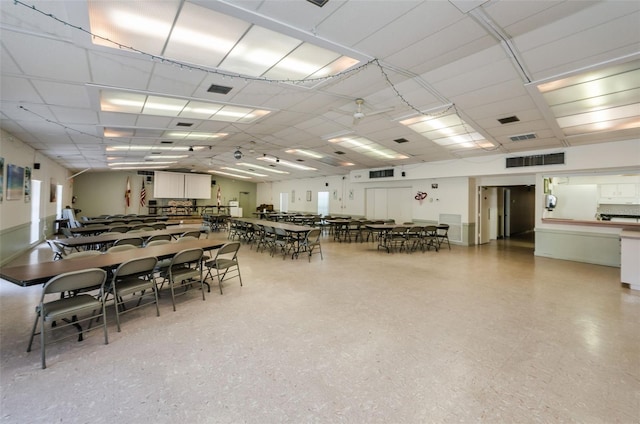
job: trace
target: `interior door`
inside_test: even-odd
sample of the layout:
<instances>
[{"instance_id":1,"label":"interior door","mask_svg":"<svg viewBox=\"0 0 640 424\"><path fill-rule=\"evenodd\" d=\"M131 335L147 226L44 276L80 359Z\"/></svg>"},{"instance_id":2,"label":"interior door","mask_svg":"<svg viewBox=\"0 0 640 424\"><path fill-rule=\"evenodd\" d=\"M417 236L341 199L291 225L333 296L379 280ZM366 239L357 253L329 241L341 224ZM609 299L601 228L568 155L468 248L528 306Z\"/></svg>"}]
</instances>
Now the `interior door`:
<instances>
[{"instance_id":1,"label":"interior door","mask_svg":"<svg viewBox=\"0 0 640 424\"><path fill-rule=\"evenodd\" d=\"M248 192L240 192L239 195L239 206L242 210L242 217L252 217L252 210L250 210L250 193Z\"/></svg>"},{"instance_id":2,"label":"interior door","mask_svg":"<svg viewBox=\"0 0 640 424\"><path fill-rule=\"evenodd\" d=\"M484 244L490 242L491 216L491 199L489 187L482 186L478 188L478 244Z\"/></svg>"}]
</instances>

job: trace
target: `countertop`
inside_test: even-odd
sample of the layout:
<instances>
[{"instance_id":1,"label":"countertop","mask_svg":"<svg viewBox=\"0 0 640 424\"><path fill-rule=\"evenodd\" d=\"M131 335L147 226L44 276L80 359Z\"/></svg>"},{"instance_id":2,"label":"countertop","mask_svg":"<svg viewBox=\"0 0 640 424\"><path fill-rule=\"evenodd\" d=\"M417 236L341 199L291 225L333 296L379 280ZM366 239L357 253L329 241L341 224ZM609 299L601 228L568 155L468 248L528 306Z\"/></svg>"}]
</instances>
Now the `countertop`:
<instances>
[{"instance_id":1,"label":"countertop","mask_svg":"<svg viewBox=\"0 0 640 424\"><path fill-rule=\"evenodd\" d=\"M542 218L542 223L555 224L576 225L587 226L604 227L608 227L628 229L636 229L640 230L640 223L624 222L613 221L591 220L583 220L560 218Z\"/></svg>"},{"instance_id":2,"label":"countertop","mask_svg":"<svg viewBox=\"0 0 640 424\"><path fill-rule=\"evenodd\" d=\"M636 239L640 240L640 229L623 229L620 235L621 238Z\"/></svg>"}]
</instances>

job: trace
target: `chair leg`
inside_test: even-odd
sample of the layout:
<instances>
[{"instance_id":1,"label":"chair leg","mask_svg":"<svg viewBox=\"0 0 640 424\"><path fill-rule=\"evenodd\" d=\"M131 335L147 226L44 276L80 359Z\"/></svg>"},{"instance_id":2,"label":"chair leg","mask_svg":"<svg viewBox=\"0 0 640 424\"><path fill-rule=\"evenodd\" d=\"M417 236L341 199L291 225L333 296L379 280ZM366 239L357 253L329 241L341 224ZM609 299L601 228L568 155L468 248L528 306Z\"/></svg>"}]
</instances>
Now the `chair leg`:
<instances>
[{"instance_id":1,"label":"chair leg","mask_svg":"<svg viewBox=\"0 0 640 424\"><path fill-rule=\"evenodd\" d=\"M40 317L40 312L38 312L32 329L31 335L27 349L27 352L30 352L31 350L33 340L36 333L36 331Z\"/></svg>"},{"instance_id":2,"label":"chair leg","mask_svg":"<svg viewBox=\"0 0 640 424\"><path fill-rule=\"evenodd\" d=\"M218 268L216 268L217 276L218 281L219 285L220 294L222 295L223 294L222 285L222 280L220 276L220 273ZM226 272L225 273L226 275Z\"/></svg>"},{"instance_id":3,"label":"chair leg","mask_svg":"<svg viewBox=\"0 0 640 424\"><path fill-rule=\"evenodd\" d=\"M41 320L41 331L40 335L41 343L41 359L42 369L46 369L45 350L45 321L43 316Z\"/></svg>"}]
</instances>

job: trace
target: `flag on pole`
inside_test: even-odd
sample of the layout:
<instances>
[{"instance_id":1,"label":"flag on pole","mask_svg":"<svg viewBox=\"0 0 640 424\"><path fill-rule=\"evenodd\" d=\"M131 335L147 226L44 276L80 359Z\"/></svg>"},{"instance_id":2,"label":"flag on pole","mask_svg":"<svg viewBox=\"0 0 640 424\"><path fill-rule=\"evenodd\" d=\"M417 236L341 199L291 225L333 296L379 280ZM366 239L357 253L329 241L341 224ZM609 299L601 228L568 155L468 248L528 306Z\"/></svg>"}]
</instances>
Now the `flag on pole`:
<instances>
[{"instance_id":1,"label":"flag on pole","mask_svg":"<svg viewBox=\"0 0 640 424\"><path fill-rule=\"evenodd\" d=\"M146 193L144 181L144 177L143 176L142 182L142 186L140 194L140 206L144 207L146 204Z\"/></svg>"},{"instance_id":2,"label":"flag on pole","mask_svg":"<svg viewBox=\"0 0 640 424\"><path fill-rule=\"evenodd\" d=\"M131 190L130 185L130 181L129 176L127 179L125 195L125 199L126 207L128 208L130 205Z\"/></svg>"},{"instance_id":3,"label":"flag on pole","mask_svg":"<svg viewBox=\"0 0 640 424\"><path fill-rule=\"evenodd\" d=\"M220 208L221 204L221 190L220 186L218 186L217 191L217 207Z\"/></svg>"}]
</instances>

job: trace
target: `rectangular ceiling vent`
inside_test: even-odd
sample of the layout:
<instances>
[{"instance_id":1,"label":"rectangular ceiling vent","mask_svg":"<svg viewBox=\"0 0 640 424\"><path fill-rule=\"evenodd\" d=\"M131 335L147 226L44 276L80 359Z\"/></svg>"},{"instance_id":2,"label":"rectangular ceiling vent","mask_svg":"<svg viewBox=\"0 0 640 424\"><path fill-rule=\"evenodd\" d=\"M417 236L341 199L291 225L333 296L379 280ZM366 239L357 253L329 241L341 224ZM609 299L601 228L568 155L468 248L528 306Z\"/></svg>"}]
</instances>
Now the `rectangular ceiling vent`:
<instances>
[{"instance_id":1,"label":"rectangular ceiling vent","mask_svg":"<svg viewBox=\"0 0 640 424\"><path fill-rule=\"evenodd\" d=\"M173 144L173 141L163 140L159 143L164 144Z\"/></svg>"},{"instance_id":2,"label":"rectangular ceiling vent","mask_svg":"<svg viewBox=\"0 0 640 424\"><path fill-rule=\"evenodd\" d=\"M400 138L398 139L394 139L395 142L401 144L401 143L405 143L409 141L408 139L404 138Z\"/></svg>"},{"instance_id":3,"label":"rectangular ceiling vent","mask_svg":"<svg viewBox=\"0 0 640 424\"><path fill-rule=\"evenodd\" d=\"M537 137L535 133L531 133L527 134L524 134L509 136L509 139L513 142L523 141L525 140L536 139Z\"/></svg>"},{"instance_id":4,"label":"rectangular ceiling vent","mask_svg":"<svg viewBox=\"0 0 640 424\"><path fill-rule=\"evenodd\" d=\"M394 169L387 169L383 170L369 171L369 178L371 179L380 178L384 178L393 177L394 175Z\"/></svg>"},{"instance_id":5,"label":"rectangular ceiling vent","mask_svg":"<svg viewBox=\"0 0 640 424\"><path fill-rule=\"evenodd\" d=\"M212 84L208 89L207 91L211 93L222 94L227 94L231 91L233 87L221 86L220 85Z\"/></svg>"},{"instance_id":6,"label":"rectangular ceiling vent","mask_svg":"<svg viewBox=\"0 0 640 424\"><path fill-rule=\"evenodd\" d=\"M192 123L182 122L178 122L176 125L176 126L181 127L190 127L194 124Z\"/></svg>"},{"instance_id":7,"label":"rectangular ceiling vent","mask_svg":"<svg viewBox=\"0 0 640 424\"><path fill-rule=\"evenodd\" d=\"M309 2L319 7L321 7L325 5L328 1L329 0L306 0Z\"/></svg>"},{"instance_id":8,"label":"rectangular ceiling vent","mask_svg":"<svg viewBox=\"0 0 640 424\"><path fill-rule=\"evenodd\" d=\"M346 153L342 151L336 151L334 153L339 155L343 155Z\"/></svg>"},{"instance_id":9,"label":"rectangular ceiling vent","mask_svg":"<svg viewBox=\"0 0 640 424\"><path fill-rule=\"evenodd\" d=\"M138 170L137 173L137 175L154 176L154 171L150 171Z\"/></svg>"},{"instance_id":10,"label":"rectangular ceiling vent","mask_svg":"<svg viewBox=\"0 0 640 424\"><path fill-rule=\"evenodd\" d=\"M564 152L561 153L557 153L541 155L537 155L516 157L506 158L506 167L509 168L519 167L538 166L550 165L565 164L565 156Z\"/></svg>"},{"instance_id":11,"label":"rectangular ceiling vent","mask_svg":"<svg viewBox=\"0 0 640 424\"><path fill-rule=\"evenodd\" d=\"M497 119L502 125L506 124L520 121L518 117L514 115L515 116L511 116Z\"/></svg>"}]
</instances>

